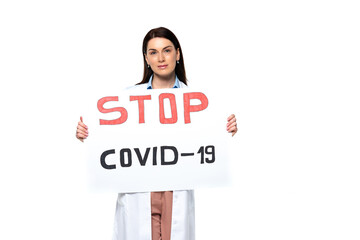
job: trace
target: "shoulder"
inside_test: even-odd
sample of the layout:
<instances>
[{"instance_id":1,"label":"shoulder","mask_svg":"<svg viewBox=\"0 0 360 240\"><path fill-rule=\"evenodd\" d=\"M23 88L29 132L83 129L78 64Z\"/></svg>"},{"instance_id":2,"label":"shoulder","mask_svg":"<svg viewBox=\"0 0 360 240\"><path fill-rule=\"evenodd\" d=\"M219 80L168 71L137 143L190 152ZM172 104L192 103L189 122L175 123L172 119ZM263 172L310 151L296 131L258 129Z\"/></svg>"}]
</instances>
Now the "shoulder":
<instances>
[{"instance_id":1,"label":"shoulder","mask_svg":"<svg viewBox=\"0 0 360 240\"><path fill-rule=\"evenodd\" d=\"M144 83L142 84L136 85L125 88L125 90L144 90L142 89L146 90L148 85L148 83ZM180 82L180 88L188 88L188 86L182 82Z\"/></svg>"},{"instance_id":2,"label":"shoulder","mask_svg":"<svg viewBox=\"0 0 360 240\"><path fill-rule=\"evenodd\" d=\"M125 88L125 90L136 90L147 89L147 83L143 83L143 84L136 85Z\"/></svg>"},{"instance_id":3,"label":"shoulder","mask_svg":"<svg viewBox=\"0 0 360 240\"><path fill-rule=\"evenodd\" d=\"M188 86L182 82L180 80L179 84L180 82L180 88L188 88Z\"/></svg>"}]
</instances>

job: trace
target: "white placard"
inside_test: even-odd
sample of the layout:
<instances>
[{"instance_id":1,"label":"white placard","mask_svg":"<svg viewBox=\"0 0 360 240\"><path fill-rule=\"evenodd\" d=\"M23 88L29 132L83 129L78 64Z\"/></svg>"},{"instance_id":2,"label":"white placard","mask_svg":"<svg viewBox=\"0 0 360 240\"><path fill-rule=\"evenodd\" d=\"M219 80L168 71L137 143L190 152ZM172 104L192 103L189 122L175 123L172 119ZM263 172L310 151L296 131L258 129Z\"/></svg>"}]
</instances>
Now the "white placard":
<instances>
[{"instance_id":1,"label":"white placard","mask_svg":"<svg viewBox=\"0 0 360 240\"><path fill-rule=\"evenodd\" d=\"M104 96L95 99L90 105L91 106L86 123L89 128L89 136L87 140L90 183L92 187L106 191L123 192L135 192L192 189L200 187L222 186L228 182L227 161L227 141L231 136L226 130L227 117L220 99L216 99L216 93L186 89L138 90L127 90L119 92L118 95Z\"/></svg>"}]
</instances>

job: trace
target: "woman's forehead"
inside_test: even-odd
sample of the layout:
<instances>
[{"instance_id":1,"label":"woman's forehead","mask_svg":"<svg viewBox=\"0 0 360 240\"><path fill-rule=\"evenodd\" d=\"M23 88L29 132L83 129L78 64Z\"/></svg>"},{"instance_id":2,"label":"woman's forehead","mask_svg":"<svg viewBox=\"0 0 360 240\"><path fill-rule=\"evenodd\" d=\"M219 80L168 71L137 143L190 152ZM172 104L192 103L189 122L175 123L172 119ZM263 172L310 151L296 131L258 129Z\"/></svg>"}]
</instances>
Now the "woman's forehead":
<instances>
[{"instance_id":1,"label":"woman's forehead","mask_svg":"<svg viewBox=\"0 0 360 240\"><path fill-rule=\"evenodd\" d=\"M147 45L147 50L153 49L158 50L160 50L169 46L174 47L173 43L169 40L165 38L155 37L157 38L153 38L150 40L149 41Z\"/></svg>"}]
</instances>

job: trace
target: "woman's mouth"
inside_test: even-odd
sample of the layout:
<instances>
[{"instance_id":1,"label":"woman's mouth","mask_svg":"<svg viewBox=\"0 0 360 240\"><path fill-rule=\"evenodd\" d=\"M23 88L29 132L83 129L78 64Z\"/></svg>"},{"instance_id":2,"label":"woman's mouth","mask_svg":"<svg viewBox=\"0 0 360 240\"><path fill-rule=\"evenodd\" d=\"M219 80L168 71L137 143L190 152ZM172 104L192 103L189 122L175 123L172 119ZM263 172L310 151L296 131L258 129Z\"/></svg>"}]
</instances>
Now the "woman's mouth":
<instances>
[{"instance_id":1,"label":"woman's mouth","mask_svg":"<svg viewBox=\"0 0 360 240\"><path fill-rule=\"evenodd\" d=\"M158 65L158 68L161 69L165 69L168 65Z\"/></svg>"}]
</instances>

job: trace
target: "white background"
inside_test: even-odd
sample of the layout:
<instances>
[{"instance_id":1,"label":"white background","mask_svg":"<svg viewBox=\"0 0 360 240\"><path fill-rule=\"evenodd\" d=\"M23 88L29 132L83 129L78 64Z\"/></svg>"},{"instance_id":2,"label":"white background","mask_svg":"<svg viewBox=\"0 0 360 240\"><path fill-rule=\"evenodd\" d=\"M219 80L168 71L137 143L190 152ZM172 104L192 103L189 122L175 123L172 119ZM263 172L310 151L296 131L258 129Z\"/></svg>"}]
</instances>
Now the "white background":
<instances>
[{"instance_id":1,"label":"white background","mask_svg":"<svg viewBox=\"0 0 360 240\"><path fill-rule=\"evenodd\" d=\"M140 81L142 74L141 46L143 37L152 28L165 25L176 34L182 46L190 86L208 86L219 90L219 96L228 98L228 103L238 120L239 131L232 143L232 188L196 190L196 239L287 239L360 239L360 179L359 168L360 119L359 68L360 64L359 7L356 1L322 1L318 0L288 1L227 1L69 1L26 1L6 0L0 2L0 80L1 119L0 218L1 224L0 239L111 239L116 194L96 194L87 189L84 153L85 145L75 139L75 127L90 94L112 88L122 88Z\"/></svg>"}]
</instances>

